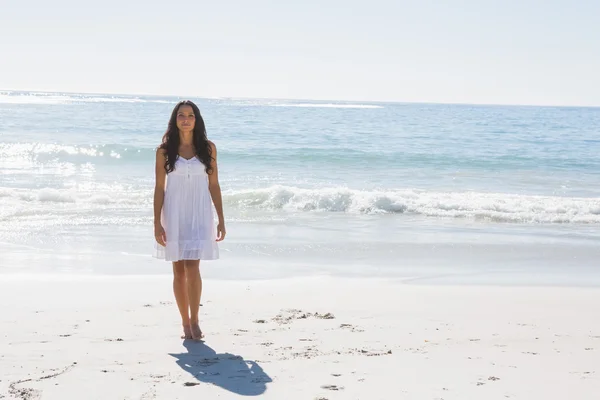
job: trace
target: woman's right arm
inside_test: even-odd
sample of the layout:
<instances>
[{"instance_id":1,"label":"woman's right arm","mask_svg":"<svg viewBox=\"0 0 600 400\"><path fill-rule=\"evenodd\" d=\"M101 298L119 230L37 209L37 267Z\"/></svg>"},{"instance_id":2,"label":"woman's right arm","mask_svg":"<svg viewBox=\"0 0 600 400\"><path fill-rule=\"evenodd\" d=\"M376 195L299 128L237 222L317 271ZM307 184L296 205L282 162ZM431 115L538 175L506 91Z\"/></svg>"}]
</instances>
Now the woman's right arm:
<instances>
[{"instance_id":1,"label":"woman's right arm","mask_svg":"<svg viewBox=\"0 0 600 400\"><path fill-rule=\"evenodd\" d=\"M165 163L166 158L165 155L164 150L159 148L156 153L155 178L154 201L154 223L155 239L160 245L165 246L166 244L166 236L163 228L161 224L161 213L164 201L165 185L166 178Z\"/></svg>"}]
</instances>

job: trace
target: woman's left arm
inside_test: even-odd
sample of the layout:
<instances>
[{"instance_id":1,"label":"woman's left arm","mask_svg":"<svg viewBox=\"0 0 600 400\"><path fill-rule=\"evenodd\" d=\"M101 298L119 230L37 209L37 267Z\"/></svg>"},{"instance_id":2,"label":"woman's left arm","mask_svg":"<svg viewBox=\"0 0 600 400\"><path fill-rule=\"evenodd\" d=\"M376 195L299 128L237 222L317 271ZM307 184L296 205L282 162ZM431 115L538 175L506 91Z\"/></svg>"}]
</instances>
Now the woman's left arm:
<instances>
[{"instance_id":1,"label":"woman's left arm","mask_svg":"<svg viewBox=\"0 0 600 400\"><path fill-rule=\"evenodd\" d=\"M212 157L211 163L212 171L208 176L209 182L209 189L217 214L219 221L217 227L217 241L220 241L224 239L226 233L222 202L222 196L218 177L217 154L217 150L215 145L212 141L208 141L212 151L211 157Z\"/></svg>"}]
</instances>

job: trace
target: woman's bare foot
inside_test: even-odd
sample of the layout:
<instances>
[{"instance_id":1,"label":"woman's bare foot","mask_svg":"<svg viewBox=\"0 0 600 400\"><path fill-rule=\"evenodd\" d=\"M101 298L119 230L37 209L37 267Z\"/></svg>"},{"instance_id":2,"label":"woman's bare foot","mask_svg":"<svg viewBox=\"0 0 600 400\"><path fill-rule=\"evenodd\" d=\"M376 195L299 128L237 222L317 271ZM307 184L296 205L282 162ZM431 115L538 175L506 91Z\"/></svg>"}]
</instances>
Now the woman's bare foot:
<instances>
[{"instance_id":1,"label":"woman's bare foot","mask_svg":"<svg viewBox=\"0 0 600 400\"><path fill-rule=\"evenodd\" d=\"M199 323L191 323L190 326L192 339L197 340L204 338L204 336L198 324Z\"/></svg>"},{"instance_id":2,"label":"woman's bare foot","mask_svg":"<svg viewBox=\"0 0 600 400\"><path fill-rule=\"evenodd\" d=\"M183 339L193 339L192 332L190 325L183 325L184 335L180 337Z\"/></svg>"}]
</instances>

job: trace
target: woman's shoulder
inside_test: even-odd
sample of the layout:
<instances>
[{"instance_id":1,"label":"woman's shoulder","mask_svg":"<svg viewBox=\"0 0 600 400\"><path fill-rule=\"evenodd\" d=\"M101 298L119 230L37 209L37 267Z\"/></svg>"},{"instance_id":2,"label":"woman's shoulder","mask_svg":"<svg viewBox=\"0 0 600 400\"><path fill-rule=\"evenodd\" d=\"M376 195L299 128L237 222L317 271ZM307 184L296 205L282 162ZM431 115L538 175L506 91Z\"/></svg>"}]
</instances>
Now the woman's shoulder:
<instances>
[{"instance_id":1,"label":"woman's shoulder","mask_svg":"<svg viewBox=\"0 0 600 400\"><path fill-rule=\"evenodd\" d=\"M161 143L156 149L156 157L159 158L165 158L167 155L167 150Z\"/></svg>"}]
</instances>

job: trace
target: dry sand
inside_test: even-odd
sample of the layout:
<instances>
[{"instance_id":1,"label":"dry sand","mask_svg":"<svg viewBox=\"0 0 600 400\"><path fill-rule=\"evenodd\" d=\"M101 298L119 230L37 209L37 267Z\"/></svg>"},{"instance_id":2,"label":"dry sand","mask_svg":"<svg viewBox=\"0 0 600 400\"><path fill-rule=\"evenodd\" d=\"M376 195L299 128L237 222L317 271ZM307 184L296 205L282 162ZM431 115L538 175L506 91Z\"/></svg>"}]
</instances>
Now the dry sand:
<instances>
[{"instance_id":1,"label":"dry sand","mask_svg":"<svg viewBox=\"0 0 600 400\"><path fill-rule=\"evenodd\" d=\"M206 336L205 342L181 341L180 321L171 291L171 277L96 277L65 280L54 278L12 278L5 276L0 279L0 399L227 399L249 397L272 399L489 399L600 399L600 290L594 288L457 286L414 286L391 281L370 279L313 278L265 281L204 281L200 323Z\"/></svg>"}]
</instances>

